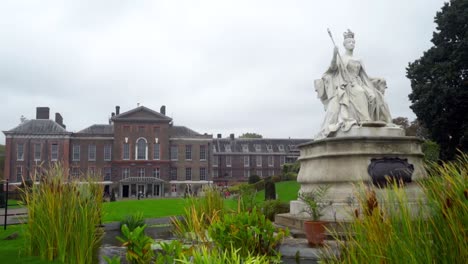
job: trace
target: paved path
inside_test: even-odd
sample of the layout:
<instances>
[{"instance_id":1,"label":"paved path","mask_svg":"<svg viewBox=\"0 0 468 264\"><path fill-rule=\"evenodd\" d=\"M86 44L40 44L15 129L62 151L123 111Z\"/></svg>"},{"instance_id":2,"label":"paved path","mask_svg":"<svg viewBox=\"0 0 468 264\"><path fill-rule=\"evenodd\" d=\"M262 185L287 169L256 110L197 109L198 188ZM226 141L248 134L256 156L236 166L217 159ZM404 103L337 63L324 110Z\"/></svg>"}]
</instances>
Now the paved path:
<instances>
[{"instance_id":1,"label":"paved path","mask_svg":"<svg viewBox=\"0 0 468 264\"><path fill-rule=\"evenodd\" d=\"M27 213L27 209L25 208L17 208L11 209L13 208L8 208L7 224L15 224L24 223L24 218L28 216L23 214ZM0 225L3 226L5 217L4 216L5 212L5 208L0 208Z\"/></svg>"}]
</instances>

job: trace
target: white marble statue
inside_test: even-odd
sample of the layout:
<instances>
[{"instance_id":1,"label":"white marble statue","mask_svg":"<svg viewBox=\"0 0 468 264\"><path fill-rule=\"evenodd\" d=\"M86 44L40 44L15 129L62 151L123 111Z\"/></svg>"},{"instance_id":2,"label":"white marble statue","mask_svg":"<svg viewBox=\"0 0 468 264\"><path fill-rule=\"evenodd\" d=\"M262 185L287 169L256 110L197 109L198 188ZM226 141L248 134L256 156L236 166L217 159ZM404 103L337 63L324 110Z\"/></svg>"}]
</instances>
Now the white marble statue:
<instances>
[{"instance_id":1,"label":"white marble statue","mask_svg":"<svg viewBox=\"0 0 468 264\"><path fill-rule=\"evenodd\" d=\"M315 80L315 89L318 95L325 107L326 115L319 133L314 139L319 139L327 137L338 130L347 131L354 125L361 125L365 123L376 121L380 121L390 125L391 123L391 118L389 110L384 98L384 91L386 88L386 81L382 78L370 78L365 71L362 61L352 56L355 46L354 33L349 30L344 33L344 43L345 53L341 56L336 45L334 49L332 61L330 67L324 74L321 79Z\"/></svg>"}]
</instances>

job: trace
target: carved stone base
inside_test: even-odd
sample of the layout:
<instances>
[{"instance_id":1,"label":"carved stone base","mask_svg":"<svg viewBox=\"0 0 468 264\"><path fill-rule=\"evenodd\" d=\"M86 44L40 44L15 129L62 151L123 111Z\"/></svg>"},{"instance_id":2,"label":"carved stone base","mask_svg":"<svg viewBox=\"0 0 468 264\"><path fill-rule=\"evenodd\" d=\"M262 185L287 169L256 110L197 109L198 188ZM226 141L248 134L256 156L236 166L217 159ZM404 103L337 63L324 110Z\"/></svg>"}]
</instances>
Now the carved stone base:
<instances>
[{"instance_id":1,"label":"carved stone base","mask_svg":"<svg viewBox=\"0 0 468 264\"><path fill-rule=\"evenodd\" d=\"M427 176L423 166L423 154L421 150L422 140L412 137L401 136L401 129L390 127L353 127L346 136L328 138L303 144L299 146L301 153L299 158L301 166L297 181L301 184L300 192L307 192L321 185L329 185L330 189L325 200L333 202L333 206L326 209L323 219L330 221L348 221L352 219L352 214L357 205L356 192L375 182L382 182L382 177L394 175L397 179L403 179L407 184L405 188L410 203L416 204L423 194L415 182ZM300 201L291 201L290 215L303 216L303 208L304 204ZM382 197L386 189L376 189L377 195Z\"/></svg>"}]
</instances>

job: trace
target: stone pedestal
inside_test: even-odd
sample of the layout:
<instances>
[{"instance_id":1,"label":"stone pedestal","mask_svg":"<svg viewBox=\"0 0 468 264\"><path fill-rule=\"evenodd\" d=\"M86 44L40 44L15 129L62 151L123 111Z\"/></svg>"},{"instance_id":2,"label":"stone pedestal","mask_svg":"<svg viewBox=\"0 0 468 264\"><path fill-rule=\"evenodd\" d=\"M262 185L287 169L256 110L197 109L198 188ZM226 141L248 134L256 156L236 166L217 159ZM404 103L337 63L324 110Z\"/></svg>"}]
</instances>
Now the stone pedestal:
<instances>
[{"instance_id":1,"label":"stone pedestal","mask_svg":"<svg viewBox=\"0 0 468 264\"><path fill-rule=\"evenodd\" d=\"M340 132L336 136L303 144L299 146L301 154L299 158L301 166L297 181L301 184L300 192L307 192L320 185L328 185L330 188L325 199L333 204L325 210L322 220L331 221L352 221L352 214L357 205L356 192L365 185L371 185L372 179L368 171L372 159L380 160L387 159L407 162L414 169L410 175L410 182L405 186L405 190L411 202L417 203L422 194L416 182L426 176L423 164L423 154L421 150L422 139L404 136L404 132L401 128L389 127L353 127L349 132ZM304 205L302 201L290 201L290 214L299 217L304 217ZM386 190L375 188L378 197Z\"/></svg>"}]
</instances>

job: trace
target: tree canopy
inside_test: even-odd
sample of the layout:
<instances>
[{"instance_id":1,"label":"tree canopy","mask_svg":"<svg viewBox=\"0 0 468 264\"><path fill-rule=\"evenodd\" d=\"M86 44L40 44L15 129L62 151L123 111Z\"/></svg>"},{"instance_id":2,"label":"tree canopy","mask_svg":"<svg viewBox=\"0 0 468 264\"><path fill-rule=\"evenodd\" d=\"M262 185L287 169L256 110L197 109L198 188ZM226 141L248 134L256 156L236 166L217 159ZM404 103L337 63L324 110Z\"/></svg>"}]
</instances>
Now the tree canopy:
<instances>
[{"instance_id":1,"label":"tree canopy","mask_svg":"<svg viewBox=\"0 0 468 264\"><path fill-rule=\"evenodd\" d=\"M445 160L453 158L456 153L456 148L467 152L468 130L468 41L468 0L453 0L445 4L435 17L436 30L433 34L432 42L434 46L424 52L422 57L409 64L407 71L407 76L411 82L412 92L408 97L412 103L411 108L423 126L427 128L431 138L441 146L441 158Z\"/></svg>"},{"instance_id":2,"label":"tree canopy","mask_svg":"<svg viewBox=\"0 0 468 264\"><path fill-rule=\"evenodd\" d=\"M262 138L262 135L255 133L245 133L241 135L240 134L239 138Z\"/></svg>"}]
</instances>

